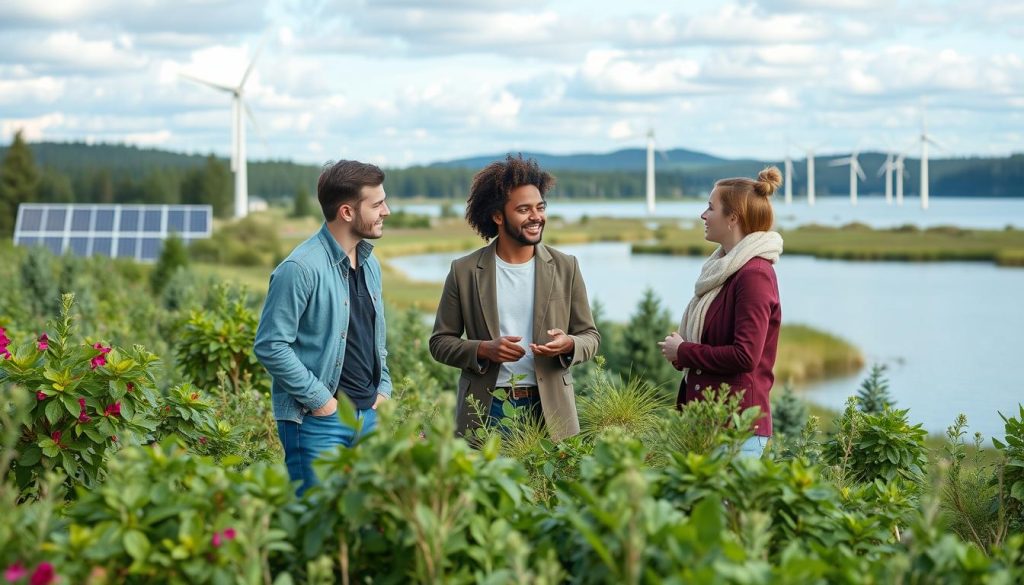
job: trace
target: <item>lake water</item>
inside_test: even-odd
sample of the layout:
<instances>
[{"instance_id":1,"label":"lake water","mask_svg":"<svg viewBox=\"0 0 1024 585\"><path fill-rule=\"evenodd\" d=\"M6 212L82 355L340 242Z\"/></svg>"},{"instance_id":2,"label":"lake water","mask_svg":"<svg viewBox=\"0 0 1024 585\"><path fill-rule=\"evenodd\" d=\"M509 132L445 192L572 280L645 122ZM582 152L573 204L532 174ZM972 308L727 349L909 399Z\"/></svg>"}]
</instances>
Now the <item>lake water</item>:
<instances>
[{"instance_id":1,"label":"lake water","mask_svg":"<svg viewBox=\"0 0 1024 585\"><path fill-rule=\"evenodd\" d=\"M887 205L883 197L862 195L857 206L851 206L848 199L843 197L819 197L815 206L808 206L804 199L797 199L790 205L781 204L781 196L776 201L775 209L779 226L785 228L809 224L837 226L859 221L877 228L888 228L909 224L925 227L944 225L981 229L1002 229L1009 225L1024 229L1024 198L1006 199L980 198L931 198L929 211L921 210L917 197L906 197L903 206ZM645 202L638 200L583 202L553 198L549 202L549 214L575 220L584 216L595 217L639 218L647 217ZM697 220L706 206L702 201L668 201L657 204L656 218L676 218ZM397 201L393 208L437 217L440 212L440 205L436 203L407 204ZM453 207L460 216L464 211L464 204L458 204Z\"/></svg>"},{"instance_id":2,"label":"lake water","mask_svg":"<svg viewBox=\"0 0 1024 585\"><path fill-rule=\"evenodd\" d=\"M784 323L803 323L848 339L863 351L868 362L887 363L891 391L899 408L909 408L911 421L923 423L930 432L942 433L959 412L967 414L971 432L980 431L987 437L1003 437L1003 424L996 411L1016 415L1018 402L1024 399L1018 368L1024 355L1020 332L1024 331L1024 311L1020 307L1024 292L1024 268L1002 268L986 263L910 263L846 262L785 255L777 265ZM592 300L600 300L609 319L626 322L647 287L652 288L677 320L691 295L703 258L631 254L627 243L598 243L558 247L578 258ZM443 282L452 260L464 253L415 255L391 260L392 264L416 280ZM847 397L856 393L862 374L808 386L805 396L822 405L841 410Z\"/></svg>"}]
</instances>

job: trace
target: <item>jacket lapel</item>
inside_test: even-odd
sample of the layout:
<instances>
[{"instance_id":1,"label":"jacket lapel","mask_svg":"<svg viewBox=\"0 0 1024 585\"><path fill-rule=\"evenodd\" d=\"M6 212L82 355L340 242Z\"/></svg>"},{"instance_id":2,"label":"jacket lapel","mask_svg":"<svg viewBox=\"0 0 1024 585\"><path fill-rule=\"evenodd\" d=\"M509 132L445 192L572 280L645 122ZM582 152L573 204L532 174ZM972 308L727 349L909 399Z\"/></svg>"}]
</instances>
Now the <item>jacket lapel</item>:
<instances>
[{"instance_id":1,"label":"jacket lapel","mask_svg":"<svg viewBox=\"0 0 1024 585\"><path fill-rule=\"evenodd\" d=\"M545 325L547 312L553 287L555 281L553 259L550 253L543 244L537 244L535 248L535 279L533 325L533 342L540 344L547 343L549 339Z\"/></svg>"},{"instance_id":2,"label":"jacket lapel","mask_svg":"<svg viewBox=\"0 0 1024 585\"><path fill-rule=\"evenodd\" d=\"M497 308L496 281L496 264L495 259L497 238L490 245L482 249L478 258L477 269L474 274L476 282L476 289L479 295L478 304L482 311L484 323L491 339L497 339L499 335L499 320Z\"/></svg>"}]
</instances>

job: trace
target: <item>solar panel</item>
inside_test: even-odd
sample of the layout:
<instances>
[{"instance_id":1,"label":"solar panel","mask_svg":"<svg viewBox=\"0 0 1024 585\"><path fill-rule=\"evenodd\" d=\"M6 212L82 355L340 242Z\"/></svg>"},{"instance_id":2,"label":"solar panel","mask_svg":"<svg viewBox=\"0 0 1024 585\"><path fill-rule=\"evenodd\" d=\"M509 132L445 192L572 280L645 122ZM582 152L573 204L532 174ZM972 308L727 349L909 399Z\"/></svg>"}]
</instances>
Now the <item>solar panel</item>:
<instances>
[{"instance_id":1,"label":"solar panel","mask_svg":"<svg viewBox=\"0 0 1024 585\"><path fill-rule=\"evenodd\" d=\"M152 262L159 258L165 240L174 233L186 243L199 239L210 238L212 230L212 207L207 205L121 205L99 204L32 204L19 205L14 235L14 244L21 246L43 245L56 254L71 253L78 256L92 255L130 258L145 262Z\"/></svg>"}]
</instances>

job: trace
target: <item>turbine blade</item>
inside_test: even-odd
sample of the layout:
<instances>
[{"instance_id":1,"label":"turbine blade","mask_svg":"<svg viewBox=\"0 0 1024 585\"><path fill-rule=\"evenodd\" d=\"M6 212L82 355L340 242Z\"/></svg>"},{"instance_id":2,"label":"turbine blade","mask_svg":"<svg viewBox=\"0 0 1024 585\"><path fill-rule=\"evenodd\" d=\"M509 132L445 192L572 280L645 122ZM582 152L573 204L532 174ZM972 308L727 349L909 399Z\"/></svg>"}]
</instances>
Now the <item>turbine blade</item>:
<instances>
[{"instance_id":1,"label":"turbine blade","mask_svg":"<svg viewBox=\"0 0 1024 585\"><path fill-rule=\"evenodd\" d=\"M245 71L241 80L238 85L238 89L241 90L246 83L248 78L254 67L266 43L262 41L255 52L253 57Z\"/></svg>"},{"instance_id":2,"label":"turbine blade","mask_svg":"<svg viewBox=\"0 0 1024 585\"><path fill-rule=\"evenodd\" d=\"M183 72L178 72L179 76L196 83L207 86L211 88L230 93L234 93L235 89L231 87L199 78Z\"/></svg>"},{"instance_id":3,"label":"turbine blade","mask_svg":"<svg viewBox=\"0 0 1024 585\"><path fill-rule=\"evenodd\" d=\"M270 147L262 128L256 119L252 111L246 102L242 101L245 112L249 120L252 124L264 147L267 152L269 158L270 152Z\"/></svg>"}]
</instances>

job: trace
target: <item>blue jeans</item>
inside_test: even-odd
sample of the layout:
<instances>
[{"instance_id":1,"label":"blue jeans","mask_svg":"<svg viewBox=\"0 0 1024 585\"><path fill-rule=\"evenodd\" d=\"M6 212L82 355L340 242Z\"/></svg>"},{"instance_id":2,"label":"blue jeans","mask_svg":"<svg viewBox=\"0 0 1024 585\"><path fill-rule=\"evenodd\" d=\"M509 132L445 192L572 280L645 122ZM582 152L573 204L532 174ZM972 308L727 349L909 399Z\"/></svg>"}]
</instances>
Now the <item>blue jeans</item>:
<instances>
[{"instance_id":1,"label":"blue jeans","mask_svg":"<svg viewBox=\"0 0 1024 585\"><path fill-rule=\"evenodd\" d=\"M740 447L738 455L740 457L747 457L760 459L762 456L769 437L754 435L745 441Z\"/></svg>"},{"instance_id":2,"label":"blue jeans","mask_svg":"<svg viewBox=\"0 0 1024 585\"><path fill-rule=\"evenodd\" d=\"M540 398L538 394L517 399L508 399L509 404L518 409L524 409L530 417L537 421L543 421L543 415ZM504 409L504 405L505 401L493 396L486 425L490 427L498 426L505 433L505 427L501 422L505 418Z\"/></svg>"},{"instance_id":3,"label":"blue jeans","mask_svg":"<svg viewBox=\"0 0 1024 585\"><path fill-rule=\"evenodd\" d=\"M351 447L377 427L377 413L374 409L357 410L357 419L362 421L362 427L358 433L352 428L342 423L337 413L325 416L306 415L301 424L291 421L277 421L278 432L285 454L285 461L292 482L302 481L296 492L299 496L318 482L312 466L313 461L322 453L338 445Z\"/></svg>"}]
</instances>

